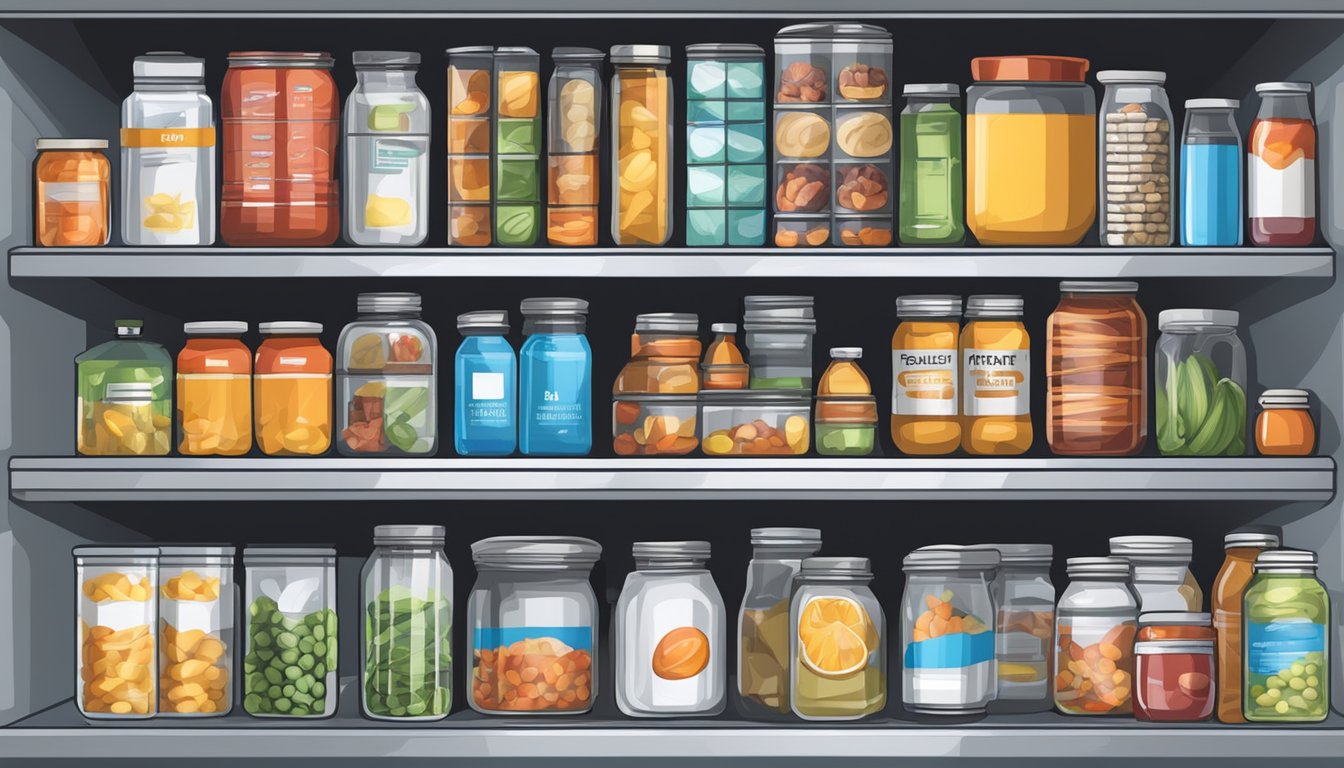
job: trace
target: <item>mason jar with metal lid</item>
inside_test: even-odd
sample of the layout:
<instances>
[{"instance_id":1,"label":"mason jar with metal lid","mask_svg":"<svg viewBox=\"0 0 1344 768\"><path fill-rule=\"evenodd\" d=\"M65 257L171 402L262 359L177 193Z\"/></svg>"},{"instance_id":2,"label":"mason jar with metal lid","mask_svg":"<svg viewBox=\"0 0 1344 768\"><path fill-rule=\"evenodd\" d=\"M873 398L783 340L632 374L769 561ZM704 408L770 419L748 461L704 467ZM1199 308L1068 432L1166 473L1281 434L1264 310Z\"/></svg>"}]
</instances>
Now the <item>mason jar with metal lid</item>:
<instances>
[{"instance_id":1,"label":"mason jar with metal lid","mask_svg":"<svg viewBox=\"0 0 1344 768\"><path fill-rule=\"evenodd\" d=\"M813 528L768 527L751 529L752 558L748 565L747 581L738 621L738 690L744 716L777 716L790 714L791 664L789 653L789 613L794 581L804 559L815 555L821 549L821 531Z\"/></svg>"},{"instance_id":2,"label":"mason jar with metal lid","mask_svg":"<svg viewBox=\"0 0 1344 768\"><path fill-rule=\"evenodd\" d=\"M1214 710L1215 692L1214 641L1208 640L1149 640L1135 643L1136 684L1134 714L1136 720L1150 722L1195 722L1209 719Z\"/></svg>"},{"instance_id":3,"label":"mason jar with metal lid","mask_svg":"<svg viewBox=\"0 0 1344 768\"><path fill-rule=\"evenodd\" d=\"M856 557L814 557L803 559L790 606L790 703L793 713L807 721L856 720L881 711L886 702L887 627L881 606L870 586L873 576L869 559Z\"/></svg>"},{"instance_id":4,"label":"mason jar with metal lid","mask_svg":"<svg viewBox=\"0 0 1344 768\"><path fill-rule=\"evenodd\" d=\"M1169 611L1194 612L1202 611L1204 594L1189 568L1193 553L1193 542L1187 538L1171 536L1121 536L1109 538L1110 556L1128 559L1133 567L1133 587L1140 599L1141 612Z\"/></svg>"},{"instance_id":5,"label":"mason jar with metal lid","mask_svg":"<svg viewBox=\"0 0 1344 768\"><path fill-rule=\"evenodd\" d=\"M934 545L914 550L903 559L906 582L902 600L903 702L907 709L921 714L960 715L982 713L996 694L996 615L990 588L1001 560L1000 551L981 546Z\"/></svg>"},{"instance_id":6,"label":"mason jar with metal lid","mask_svg":"<svg viewBox=\"0 0 1344 768\"><path fill-rule=\"evenodd\" d=\"M1100 111L1102 124L1099 130L1099 179L1100 242L1110 246L1170 246L1174 231L1172 201L1175 137L1171 107L1164 86L1167 73L1156 71L1105 70L1096 73L1097 80L1106 87Z\"/></svg>"},{"instance_id":7,"label":"mason jar with metal lid","mask_svg":"<svg viewBox=\"0 0 1344 768\"><path fill-rule=\"evenodd\" d=\"M338 696L338 624L336 594L336 549L321 547L247 547L243 552L246 574L245 597L248 614L247 644L242 683L244 687L243 710L256 717L299 718L325 718L335 714Z\"/></svg>"},{"instance_id":8,"label":"mason jar with metal lid","mask_svg":"<svg viewBox=\"0 0 1344 768\"><path fill-rule=\"evenodd\" d=\"M1310 456L1316 445L1316 426L1310 408L1310 392L1302 389L1270 389L1264 391L1258 399L1261 410L1255 423L1255 438L1257 450L1261 455L1274 456Z\"/></svg>"},{"instance_id":9,"label":"mason jar with metal lid","mask_svg":"<svg viewBox=\"0 0 1344 768\"><path fill-rule=\"evenodd\" d=\"M1243 714L1250 722L1319 722L1328 717L1331 679L1330 638L1331 631L1330 595L1317 574L1318 558L1315 551L1280 549L1263 551L1255 560L1253 577L1244 599L1244 635Z\"/></svg>"},{"instance_id":10,"label":"mason jar with metal lid","mask_svg":"<svg viewBox=\"0 0 1344 768\"><path fill-rule=\"evenodd\" d=\"M161 585L159 600L159 715L173 717L208 717L229 714L233 703L233 693L237 587L234 581L235 548L231 546L159 547L159 580Z\"/></svg>"},{"instance_id":11,"label":"mason jar with metal lid","mask_svg":"<svg viewBox=\"0 0 1344 768\"><path fill-rule=\"evenodd\" d=\"M612 208L612 235L618 245L661 246L667 242L672 232L672 164L674 140L671 128L673 86L666 70L671 60L670 47L661 45L618 45L611 48L610 55L614 70L612 78L612 187L615 197Z\"/></svg>"},{"instance_id":12,"label":"mason jar with metal lid","mask_svg":"<svg viewBox=\"0 0 1344 768\"><path fill-rule=\"evenodd\" d=\"M1245 454L1247 414L1245 350L1237 333L1239 313L1232 310L1204 309L1166 309L1159 314L1160 335L1155 353L1155 390L1158 445L1162 455L1187 456L1240 456Z\"/></svg>"},{"instance_id":13,"label":"mason jar with metal lid","mask_svg":"<svg viewBox=\"0 0 1344 768\"><path fill-rule=\"evenodd\" d=\"M155 716L158 704L156 630L159 590L157 547L110 547L88 546L73 548L77 589L75 653L75 701L82 715L92 719L141 719Z\"/></svg>"},{"instance_id":14,"label":"mason jar with metal lid","mask_svg":"<svg viewBox=\"0 0 1344 768\"><path fill-rule=\"evenodd\" d=\"M1128 560L1116 557L1086 557L1067 559L1068 586L1061 596L1056 610L1054 703L1063 714L1090 716L1128 715L1132 713L1132 696L1135 683L1133 646L1136 633L1140 599L1130 584L1132 568Z\"/></svg>"},{"instance_id":15,"label":"mason jar with metal lid","mask_svg":"<svg viewBox=\"0 0 1344 768\"><path fill-rule=\"evenodd\" d=\"M1050 672L1054 641L1056 592L1050 576L1054 548L1048 544L985 544L1000 552L1000 562L991 587L997 618L995 624L995 654L997 670L997 686L995 700L988 705L991 712L1032 712L1047 711L1052 708Z\"/></svg>"},{"instance_id":16,"label":"mason jar with metal lid","mask_svg":"<svg viewBox=\"0 0 1344 768\"><path fill-rule=\"evenodd\" d=\"M914 455L944 455L957 451L962 439L959 392L961 362L959 358L960 319L962 312L961 296L952 295L914 295L898 297L896 301L897 316L901 320L892 337L892 374L891 433L897 448L904 453Z\"/></svg>"}]
</instances>

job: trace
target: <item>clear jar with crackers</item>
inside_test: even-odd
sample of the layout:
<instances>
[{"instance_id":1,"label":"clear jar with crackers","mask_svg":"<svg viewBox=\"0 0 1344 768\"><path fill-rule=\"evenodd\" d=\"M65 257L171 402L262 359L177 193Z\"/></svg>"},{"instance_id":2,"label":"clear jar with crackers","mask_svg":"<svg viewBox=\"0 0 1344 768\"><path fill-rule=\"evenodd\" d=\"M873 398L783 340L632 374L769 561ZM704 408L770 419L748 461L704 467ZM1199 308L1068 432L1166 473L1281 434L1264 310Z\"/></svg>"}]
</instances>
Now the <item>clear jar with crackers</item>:
<instances>
[{"instance_id":1,"label":"clear jar with crackers","mask_svg":"<svg viewBox=\"0 0 1344 768\"><path fill-rule=\"evenodd\" d=\"M1099 124L1100 202L1099 226L1102 243L1109 246L1169 247L1173 242L1172 203L1173 140L1171 107L1164 86L1166 73L1155 71L1106 70L1097 73L1097 80L1105 86Z\"/></svg>"}]
</instances>

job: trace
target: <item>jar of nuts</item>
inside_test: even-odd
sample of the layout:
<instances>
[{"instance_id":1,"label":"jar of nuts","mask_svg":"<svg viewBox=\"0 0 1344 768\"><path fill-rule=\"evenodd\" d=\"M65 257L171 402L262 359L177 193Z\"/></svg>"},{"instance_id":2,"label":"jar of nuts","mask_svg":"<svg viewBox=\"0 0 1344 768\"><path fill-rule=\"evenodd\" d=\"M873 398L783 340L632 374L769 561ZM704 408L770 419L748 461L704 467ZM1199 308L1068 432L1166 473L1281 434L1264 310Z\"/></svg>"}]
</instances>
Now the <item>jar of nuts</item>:
<instances>
[{"instance_id":1,"label":"jar of nuts","mask_svg":"<svg viewBox=\"0 0 1344 768\"><path fill-rule=\"evenodd\" d=\"M1166 73L1154 71L1105 70L1097 73L1097 80L1106 86L1101 111L1099 143L1101 181L1100 185L1101 241L1108 246L1169 246L1172 242L1172 199L1173 141L1171 108L1164 87Z\"/></svg>"}]
</instances>

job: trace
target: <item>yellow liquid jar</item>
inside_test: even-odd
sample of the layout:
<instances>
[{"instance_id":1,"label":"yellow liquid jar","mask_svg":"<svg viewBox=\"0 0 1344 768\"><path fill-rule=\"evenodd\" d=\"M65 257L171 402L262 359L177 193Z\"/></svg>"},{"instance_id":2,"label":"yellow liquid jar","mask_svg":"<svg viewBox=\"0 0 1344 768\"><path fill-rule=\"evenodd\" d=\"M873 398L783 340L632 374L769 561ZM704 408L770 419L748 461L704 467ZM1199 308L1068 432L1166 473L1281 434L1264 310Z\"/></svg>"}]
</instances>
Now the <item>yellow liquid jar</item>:
<instances>
[{"instance_id":1,"label":"yellow liquid jar","mask_svg":"<svg viewBox=\"0 0 1344 768\"><path fill-rule=\"evenodd\" d=\"M886 704L886 624L882 609L869 585L873 577L868 558L814 557L803 559L790 606L790 708L800 719L816 721L859 719L881 711Z\"/></svg>"},{"instance_id":2,"label":"yellow liquid jar","mask_svg":"<svg viewBox=\"0 0 1344 768\"><path fill-rule=\"evenodd\" d=\"M961 301L959 296L934 295L901 296L897 300L897 313L901 321L892 338L893 389L892 394L891 429L893 439L899 451L911 455L943 455L955 452L961 443L962 433L958 395L960 367L958 338Z\"/></svg>"},{"instance_id":3,"label":"yellow liquid jar","mask_svg":"<svg viewBox=\"0 0 1344 768\"><path fill-rule=\"evenodd\" d=\"M1018 296L984 296L969 296L965 313L968 321L961 333L962 387L962 449L973 455L1020 455L1030 448L1033 438L1030 410L1030 338L1022 321L1023 299Z\"/></svg>"}]
</instances>

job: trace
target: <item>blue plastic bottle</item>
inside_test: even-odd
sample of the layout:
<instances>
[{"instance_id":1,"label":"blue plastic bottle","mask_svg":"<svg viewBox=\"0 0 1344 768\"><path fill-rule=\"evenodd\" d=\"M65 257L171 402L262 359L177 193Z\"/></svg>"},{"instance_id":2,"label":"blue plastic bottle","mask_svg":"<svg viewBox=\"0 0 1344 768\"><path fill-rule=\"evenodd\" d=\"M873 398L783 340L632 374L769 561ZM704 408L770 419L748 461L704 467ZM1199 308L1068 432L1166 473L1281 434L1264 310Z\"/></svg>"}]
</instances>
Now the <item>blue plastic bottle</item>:
<instances>
[{"instance_id":1,"label":"blue plastic bottle","mask_svg":"<svg viewBox=\"0 0 1344 768\"><path fill-rule=\"evenodd\" d=\"M589 454L592 443L592 354L585 334L588 301L569 298L531 298L521 303L526 340L520 352L520 450L525 456L583 456Z\"/></svg>"},{"instance_id":2,"label":"blue plastic bottle","mask_svg":"<svg viewBox=\"0 0 1344 768\"><path fill-rule=\"evenodd\" d=\"M490 310L465 313L457 317L458 330L465 338L455 354L455 402L454 441L456 453L462 456L507 456L513 453L516 445L517 403L517 358L506 337L509 330L508 315L506 310Z\"/></svg>"},{"instance_id":3,"label":"blue plastic bottle","mask_svg":"<svg viewBox=\"0 0 1344 768\"><path fill-rule=\"evenodd\" d=\"M1193 99L1186 102L1186 115L1181 150L1181 244L1188 246L1239 246L1242 242L1243 213L1242 208L1242 171L1244 155L1241 136L1236 127L1234 112L1240 102L1224 99Z\"/></svg>"}]
</instances>

